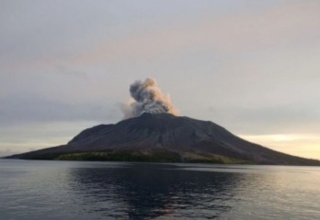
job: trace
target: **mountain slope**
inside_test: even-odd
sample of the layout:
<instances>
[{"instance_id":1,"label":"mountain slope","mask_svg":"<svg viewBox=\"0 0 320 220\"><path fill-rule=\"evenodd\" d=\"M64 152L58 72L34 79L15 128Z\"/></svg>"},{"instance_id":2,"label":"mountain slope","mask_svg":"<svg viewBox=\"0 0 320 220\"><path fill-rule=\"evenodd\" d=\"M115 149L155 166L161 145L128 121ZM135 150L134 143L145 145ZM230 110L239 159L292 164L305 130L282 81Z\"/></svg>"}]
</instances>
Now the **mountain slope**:
<instances>
[{"instance_id":1,"label":"mountain slope","mask_svg":"<svg viewBox=\"0 0 320 220\"><path fill-rule=\"evenodd\" d=\"M51 159L65 154L89 152L99 152L128 151L144 155L149 154L160 154L164 152L170 152L175 154L183 161L189 161L188 158L193 157L200 160L209 161L213 158L217 159L226 158L230 158L235 161L248 163L263 164L279 164L302 165L320 165L319 161L301 158L274 151L256 144L251 143L240 138L232 134L222 127L212 122L196 120L188 117L179 117L168 114L149 114L145 113L139 117L124 120L114 125L100 125L84 130L65 145L41 150L13 156L10 158L35 159Z\"/></svg>"}]
</instances>

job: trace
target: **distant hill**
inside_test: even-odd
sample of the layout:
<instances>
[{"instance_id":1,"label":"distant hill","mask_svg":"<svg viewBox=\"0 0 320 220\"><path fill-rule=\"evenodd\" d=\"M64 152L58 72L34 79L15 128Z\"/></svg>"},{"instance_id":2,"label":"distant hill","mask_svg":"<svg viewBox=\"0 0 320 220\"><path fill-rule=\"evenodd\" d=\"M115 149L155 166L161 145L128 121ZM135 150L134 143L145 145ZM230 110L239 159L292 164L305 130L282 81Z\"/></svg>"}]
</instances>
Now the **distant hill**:
<instances>
[{"instance_id":1,"label":"distant hill","mask_svg":"<svg viewBox=\"0 0 320 220\"><path fill-rule=\"evenodd\" d=\"M152 114L144 113L141 116L121 121L117 124L105 125L100 125L84 130L65 145L14 155L7 158L30 159L50 159L73 160L97 160L120 161L141 161L164 162L199 162L222 163L266 164L285 165L320 165L320 161L301 158L278 152L242 139L234 135L222 127L210 121L203 121L185 117L180 117L169 114Z\"/></svg>"}]
</instances>

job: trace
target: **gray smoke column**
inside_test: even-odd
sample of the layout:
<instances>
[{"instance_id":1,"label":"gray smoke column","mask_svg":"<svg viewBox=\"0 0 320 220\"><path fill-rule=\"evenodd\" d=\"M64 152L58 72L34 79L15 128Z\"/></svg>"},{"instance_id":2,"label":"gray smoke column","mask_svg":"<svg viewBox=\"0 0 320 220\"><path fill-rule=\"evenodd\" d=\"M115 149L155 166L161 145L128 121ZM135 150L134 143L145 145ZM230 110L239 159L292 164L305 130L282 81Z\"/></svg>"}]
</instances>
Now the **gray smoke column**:
<instances>
[{"instance_id":1,"label":"gray smoke column","mask_svg":"<svg viewBox=\"0 0 320 220\"><path fill-rule=\"evenodd\" d=\"M148 78L144 81L138 80L130 85L130 93L133 100L126 104L122 105L122 109L125 115L125 118L137 117L144 113L156 114L163 113L168 113L172 114L177 115L179 111L175 108L173 104L171 103L170 96L163 94L161 90L157 86L157 84L155 80L151 78Z\"/></svg>"}]
</instances>

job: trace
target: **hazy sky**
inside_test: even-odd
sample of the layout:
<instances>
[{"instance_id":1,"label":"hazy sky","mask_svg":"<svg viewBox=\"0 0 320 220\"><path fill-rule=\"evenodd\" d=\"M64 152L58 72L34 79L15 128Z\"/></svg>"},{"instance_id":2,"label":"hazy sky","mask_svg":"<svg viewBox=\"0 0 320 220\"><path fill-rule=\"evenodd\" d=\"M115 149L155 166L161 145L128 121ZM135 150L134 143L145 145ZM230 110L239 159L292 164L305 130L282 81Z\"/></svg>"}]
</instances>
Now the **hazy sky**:
<instances>
[{"instance_id":1,"label":"hazy sky","mask_svg":"<svg viewBox=\"0 0 320 220\"><path fill-rule=\"evenodd\" d=\"M119 104L129 98L129 85L137 79L155 78L164 92L170 94L172 100L183 115L199 119L215 121L237 135L279 151L320 160L320 0L285 1L259 0L222 0L218 1L192 0L95 1L65 0L46 1L0 0L0 151L27 151L66 143L71 138L85 128L103 123L114 123L122 119L123 115L119 109Z\"/></svg>"}]
</instances>

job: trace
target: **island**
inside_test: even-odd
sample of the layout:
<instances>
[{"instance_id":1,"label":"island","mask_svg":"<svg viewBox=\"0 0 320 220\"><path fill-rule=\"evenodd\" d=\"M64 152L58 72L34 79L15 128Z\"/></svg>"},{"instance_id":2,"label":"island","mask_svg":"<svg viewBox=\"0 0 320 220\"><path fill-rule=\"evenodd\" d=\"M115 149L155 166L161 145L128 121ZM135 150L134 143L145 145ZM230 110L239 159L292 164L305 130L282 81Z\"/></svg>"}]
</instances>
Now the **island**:
<instances>
[{"instance_id":1,"label":"island","mask_svg":"<svg viewBox=\"0 0 320 220\"><path fill-rule=\"evenodd\" d=\"M278 152L240 138L228 131L224 128L210 121L203 121L194 119L187 117L177 116L167 113L154 114L144 113L140 116L123 120L115 124L101 125L86 129L81 132L65 145L48 148L10 156L5 158L18 159L64 160L114 161L158 162L182 162L205 163L234 164L257 164L280 165L320 165L320 161L311 159L307 159Z\"/></svg>"}]
</instances>

